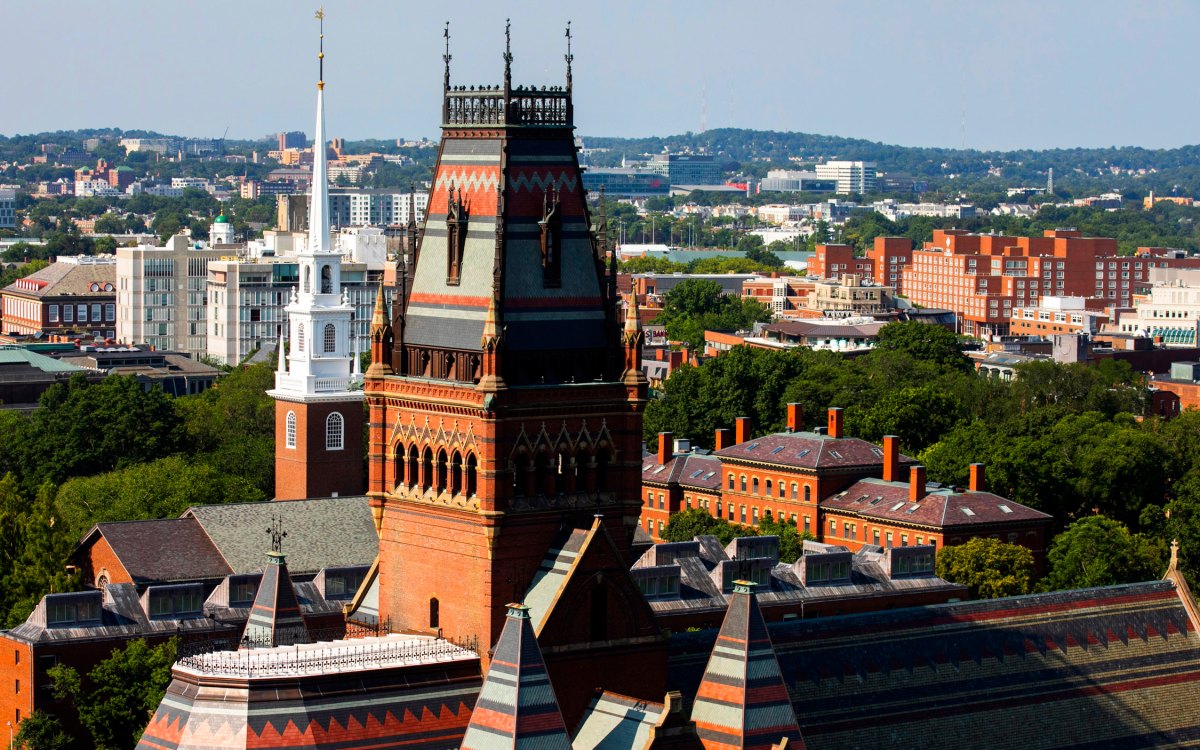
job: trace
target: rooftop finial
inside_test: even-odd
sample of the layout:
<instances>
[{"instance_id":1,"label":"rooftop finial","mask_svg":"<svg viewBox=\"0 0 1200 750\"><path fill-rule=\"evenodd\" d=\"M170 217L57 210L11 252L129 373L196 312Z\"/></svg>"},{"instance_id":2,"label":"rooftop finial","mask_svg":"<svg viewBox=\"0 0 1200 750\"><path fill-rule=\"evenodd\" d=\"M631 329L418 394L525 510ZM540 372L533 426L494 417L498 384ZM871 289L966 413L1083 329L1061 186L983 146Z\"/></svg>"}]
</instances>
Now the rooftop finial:
<instances>
[{"instance_id":1,"label":"rooftop finial","mask_svg":"<svg viewBox=\"0 0 1200 750\"><path fill-rule=\"evenodd\" d=\"M272 541L272 551L278 553L282 553L282 540L288 536L287 532L283 530L281 517L272 515L272 519L271 526L266 529L266 532L271 535Z\"/></svg>"},{"instance_id":2,"label":"rooftop finial","mask_svg":"<svg viewBox=\"0 0 1200 750\"><path fill-rule=\"evenodd\" d=\"M572 87L572 69L573 57L571 43L572 43L571 26L571 22L567 21L565 34L567 45L567 51L565 56L565 60L567 64L566 76L567 90L570 91Z\"/></svg>"},{"instance_id":3,"label":"rooftop finial","mask_svg":"<svg viewBox=\"0 0 1200 750\"><path fill-rule=\"evenodd\" d=\"M450 85L450 64L452 57L450 53L450 44L449 21L446 21L444 29L445 51L443 57L445 69L444 74L444 87L448 92Z\"/></svg>"},{"instance_id":4,"label":"rooftop finial","mask_svg":"<svg viewBox=\"0 0 1200 750\"><path fill-rule=\"evenodd\" d=\"M318 88L323 90L323 40L324 36L323 31L323 19L326 17L322 6L315 14L315 18L319 21L319 28L320 32L319 39L319 52L318 56L319 62L319 73Z\"/></svg>"},{"instance_id":5,"label":"rooftop finial","mask_svg":"<svg viewBox=\"0 0 1200 750\"><path fill-rule=\"evenodd\" d=\"M511 53L511 20L506 18L505 35L505 52L503 56L505 64L504 78L506 91L511 88L511 64L513 57Z\"/></svg>"}]
</instances>

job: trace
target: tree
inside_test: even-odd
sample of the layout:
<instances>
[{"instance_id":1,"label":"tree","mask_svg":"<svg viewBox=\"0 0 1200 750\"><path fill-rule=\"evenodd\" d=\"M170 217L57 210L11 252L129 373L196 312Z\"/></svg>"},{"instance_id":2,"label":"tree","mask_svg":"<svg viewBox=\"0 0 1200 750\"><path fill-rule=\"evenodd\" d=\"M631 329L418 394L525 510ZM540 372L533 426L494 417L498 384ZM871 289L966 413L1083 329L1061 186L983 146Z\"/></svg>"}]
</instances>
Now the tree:
<instances>
[{"instance_id":1,"label":"tree","mask_svg":"<svg viewBox=\"0 0 1200 750\"><path fill-rule=\"evenodd\" d=\"M24 278L49 266L49 261L42 259L36 259L21 265L17 265L0 272L0 290L19 279Z\"/></svg>"},{"instance_id":2,"label":"tree","mask_svg":"<svg viewBox=\"0 0 1200 750\"><path fill-rule=\"evenodd\" d=\"M967 372L973 369L973 365L963 353L957 335L952 332L939 326L912 321L888 324L879 330L876 348L883 351L903 351L919 361L931 362L947 368Z\"/></svg>"},{"instance_id":3,"label":"tree","mask_svg":"<svg viewBox=\"0 0 1200 750\"><path fill-rule=\"evenodd\" d=\"M179 639L173 638L165 643L151 647L142 639L133 640L96 666L88 675L86 683L72 666L60 664L48 670L56 700L71 700L82 723L91 735L96 747L101 750L132 750L137 744L151 715L161 701L171 678L171 667L174 662Z\"/></svg>"},{"instance_id":4,"label":"tree","mask_svg":"<svg viewBox=\"0 0 1200 750\"><path fill-rule=\"evenodd\" d=\"M68 750L74 740L63 729L58 719L52 715L41 711L34 711L21 722L13 741L14 748L22 750Z\"/></svg>"},{"instance_id":5,"label":"tree","mask_svg":"<svg viewBox=\"0 0 1200 750\"><path fill-rule=\"evenodd\" d=\"M1031 551L1023 546L1008 544L992 538L974 538L961 545L943 547L937 554L936 565L936 574L945 580L967 586L971 598L995 598L1027 594L1031 591L1034 569L1034 560Z\"/></svg>"},{"instance_id":6,"label":"tree","mask_svg":"<svg viewBox=\"0 0 1200 750\"><path fill-rule=\"evenodd\" d=\"M767 508L758 526L758 534L764 536L777 536L779 540L779 561L785 563L793 563L799 559L803 553L803 541L816 541L816 537L809 532L798 530L796 522L789 519L774 520L771 511Z\"/></svg>"},{"instance_id":7,"label":"tree","mask_svg":"<svg viewBox=\"0 0 1200 750\"><path fill-rule=\"evenodd\" d=\"M667 541L691 541L695 536L708 535L714 536L724 545L729 544L734 538L759 535L758 531L752 527L732 523L724 519L711 517L705 509L694 508L678 512L671 515L663 532L663 538Z\"/></svg>"},{"instance_id":8,"label":"tree","mask_svg":"<svg viewBox=\"0 0 1200 750\"><path fill-rule=\"evenodd\" d=\"M1049 573L1040 586L1045 590L1083 588L1152 580L1161 576L1165 567L1162 547L1140 534L1132 534L1125 525L1104 516L1097 515L1077 520L1054 538L1048 553Z\"/></svg>"},{"instance_id":9,"label":"tree","mask_svg":"<svg viewBox=\"0 0 1200 750\"><path fill-rule=\"evenodd\" d=\"M771 312L763 305L755 301L724 294L721 286L716 282L703 279L690 279L676 286L664 294L662 312L655 321L665 326L668 336L673 340L685 342L695 350L703 345L705 330L737 330L747 328L757 321L770 320Z\"/></svg>"},{"instance_id":10,"label":"tree","mask_svg":"<svg viewBox=\"0 0 1200 750\"><path fill-rule=\"evenodd\" d=\"M64 566L80 535L68 531L68 524L62 523L53 485L47 484L39 488L33 504L20 521L20 550L7 576L4 593L7 605L6 622L8 627L15 627L24 621L44 595L52 591L72 591L78 587L78 573L68 573Z\"/></svg>"},{"instance_id":11,"label":"tree","mask_svg":"<svg viewBox=\"0 0 1200 750\"><path fill-rule=\"evenodd\" d=\"M964 417L959 403L941 388L933 385L924 385L915 387L904 387L886 394L879 398L856 423L856 433L865 440L879 441L886 434L897 435L905 449L922 450L950 431Z\"/></svg>"}]
</instances>

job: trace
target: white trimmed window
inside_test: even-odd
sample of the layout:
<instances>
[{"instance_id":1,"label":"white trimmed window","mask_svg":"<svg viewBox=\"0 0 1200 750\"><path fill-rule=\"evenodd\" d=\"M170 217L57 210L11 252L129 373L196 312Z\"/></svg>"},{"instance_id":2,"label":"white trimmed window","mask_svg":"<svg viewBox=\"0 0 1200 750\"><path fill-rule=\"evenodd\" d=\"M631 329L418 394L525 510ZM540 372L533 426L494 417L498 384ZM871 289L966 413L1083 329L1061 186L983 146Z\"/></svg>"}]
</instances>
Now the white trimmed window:
<instances>
[{"instance_id":1,"label":"white trimmed window","mask_svg":"<svg viewBox=\"0 0 1200 750\"><path fill-rule=\"evenodd\" d=\"M298 324L297 335L297 348L299 352L303 352L305 345L305 330L303 324Z\"/></svg>"},{"instance_id":2,"label":"white trimmed window","mask_svg":"<svg viewBox=\"0 0 1200 750\"><path fill-rule=\"evenodd\" d=\"M336 331L335 326L331 323L325 324L323 336L324 338L324 353L333 353L336 349Z\"/></svg>"},{"instance_id":3,"label":"white trimmed window","mask_svg":"<svg viewBox=\"0 0 1200 750\"><path fill-rule=\"evenodd\" d=\"M344 423L342 415L337 412L333 412L327 417L326 424L326 450L342 450L344 443Z\"/></svg>"},{"instance_id":4,"label":"white trimmed window","mask_svg":"<svg viewBox=\"0 0 1200 750\"><path fill-rule=\"evenodd\" d=\"M297 423L295 411L288 411L286 418L286 447L292 449L296 448L296 441Z\"/></svg>"}]
</instances>

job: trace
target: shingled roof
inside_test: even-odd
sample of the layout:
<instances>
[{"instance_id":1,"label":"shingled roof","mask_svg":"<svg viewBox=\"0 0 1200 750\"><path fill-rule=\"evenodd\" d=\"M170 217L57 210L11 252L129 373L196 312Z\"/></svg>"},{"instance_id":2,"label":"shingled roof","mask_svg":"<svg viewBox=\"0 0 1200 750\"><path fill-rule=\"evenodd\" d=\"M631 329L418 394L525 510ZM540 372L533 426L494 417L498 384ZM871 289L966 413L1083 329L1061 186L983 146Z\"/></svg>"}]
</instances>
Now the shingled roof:
<instances>
[{"instance_id":1,"label":"shingled roof","mask_svg":"<svg viewBox=\"0 0 1200 750\"><path fill-rule=\"evenodd\" d=\"M725 460L758 462L812 470L875 466L882 467L884 459L883 449L868 441L851 437L837 437L809 432L791 432L770 434L722 449L714 454ZM914 463L910 457L899 455L900 466Z\"/></svg>"},{"instance_id":2,"label":"shingled roof","mask_svg":"<svg viewBox=\"0 0 1200 750\"><path fill-rule=\"evenodd\" d=\"M180 582L219 579L234 572L196 519L189 517L181 519L168 519L98 523L84 538L80 546L86 546L101 536L135 584L142 585L164 582Z\"/></svg>"},{"instance_id":3,"label":"shingled roof","mask_svg":"<svg viewBox=\"0 0 1200 750\"><path fill-rule=\"evenodd\" d=\"M682 486L691 487L701 490L713 491L721 489L721 467L720 460L712 454L688 453L674 456L664 464L658 464L655 455L648 456L644 461L642 468L642 483L666 485L676 483Z\"/></svg>"},{"instance_id":4,"label":"shingled roof","mask_svg":"<svg viewBox=\"0 0 1200 750\"><path fill-rule=\"evenodd\" d=\"M697 691L691 717L701 742L706 750L769 750L783 739L788 740L788 747L805 748L767 629L754 594L754 582L738 581Z\"/></svg>"},{"instance_id":5,"label":"shingled roof","mask_svg":"<svg viewBox=\"0 0 1200 750\"><path fill-rule=\"evenodd\" d=\"M1200 637L1171 581L1154 582L771 624L769 631L808 749L813 750L878 747L974 748L1035 750L1071 747L1177 747L1200 738ZM714 639L711 633L682 633L674 635L670 668L672 687L690 693L700 684Z\"/></svg>"},{"instance_id":6,"label":"shingled roof","mask_svg":"<svg viewBox=\"0 0 1200 750\"><path fill-rule=\"evenodd\" d=\"M492 660L461 745L462 750L571 750L571 742L530 621L528 607L512 603L509 607L508 619L495 648Z\"/></svg>"},{"instance_id":7,"label":"shingled roof","mask_svg":"<svg viewBox=\"0 0 1200 750\"><path fill-rule=\"evenodd\" d=\"M268 559L245 627L243 640L250 646L271 648L310 642L309 633L288 571L285 554L274 551L268 553Z\"/></svg>"},{"instance_id":8,"label":"shingled roof","mask_svg":"<svg viewBox=\"0 0 1200 750\"><path fill-rule=\"evenodd\" d=\"M895 523L913 524L943 528L1027 522L1034 523L1049 523L1053 520L1050 515L989 492L960 490L946 487L927 487L921 499L914 503L910 501L910 484L903 482L891 482L867 477L844 491L820 502L821 509L853 512L860 517Z\"/></svg>"}]
</instances>

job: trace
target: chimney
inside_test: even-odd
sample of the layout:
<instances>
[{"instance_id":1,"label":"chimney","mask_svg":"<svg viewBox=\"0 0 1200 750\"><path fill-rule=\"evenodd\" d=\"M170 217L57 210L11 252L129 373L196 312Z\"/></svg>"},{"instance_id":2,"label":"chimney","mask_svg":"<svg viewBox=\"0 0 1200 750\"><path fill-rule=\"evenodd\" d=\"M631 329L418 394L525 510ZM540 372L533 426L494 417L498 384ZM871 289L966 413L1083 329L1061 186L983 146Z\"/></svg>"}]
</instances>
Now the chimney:
<instances>
[{"instance_id":1,"label":"chimney","mask_svg":"<svg viewBox=\"0 0 1200 750\"><path fill-rule=\"evenodd\" d=\"M899 470L899 460L898 437L894 435L885 435L883 439L883 470L882 477L884 481L893 482L900 481Z\"/></svg>"},{"instance_id":2,"label":"chimney","mask_svg":"<svg viewBox=\"0 0 1200 750\"><path fill-rule=\"evenodd\" d=\"M843 410L839 407L830 407L828 410L828 435L834 438L839 438L843 437Z\"/></svg>"},{"instance_id":3,"label":"chimney","mask_svg":"<svg viewBox=\"0 0 1200 750\"><path fill-rule=\"evenodd\" d=\"M924 466L917 465L910 467L910 486L909 501L915 503L920 501L926 494L926 471Z\"/></svg>"},{"instance_id":4,"label":"chimney","mask_svg":"<svg viewBox=\"0 0 1200 750\"><path fill-rule=\"evenodd\" d=\"M787 404L787 430L790 432L798 432L803 430L803 409L802 404L795 402Z\"/></svg>"},{"instance_id":5,"label":"chimney","mask_svg":"<svg viewBox=\"0 0 1200 750\"><path fill-rule=\"evenodd\" d=\"M714 450L719 451L733 444L732 441L732 432L727 428L719 428L715 430Z\"/></svg>"},{"instance_id":6,"label":"chimney","mask_svg":"<svg viewBox=\"0 0 1200 750\"><path fill-rule=\"evenodd\" d=\"M969 489L973 492L985 492L985 465L982 463L971 463L969 466L970 475L969 476Z\"/></svg>"},{"instance_id":7,"label":"chimney","mask_svg":"<svg viewBox=\"0 0 1200 750\"><path fill-rule=\"evenodd\" d=\"M750 437L750 417L737 417L735 421L735 444L740 444L746 442Z\"/></svg>"},{"instance_id":8,"label":"chimney","mask_svg":"<svg viewBox=\"0 0 1200 750\"><path fill-rule=\"evenodd\" d=\"M659 432L658 439L657 464L663 465L669 461L673 456L673 450L674 444L672 432Z\"/></svg>"}]
</instances>

